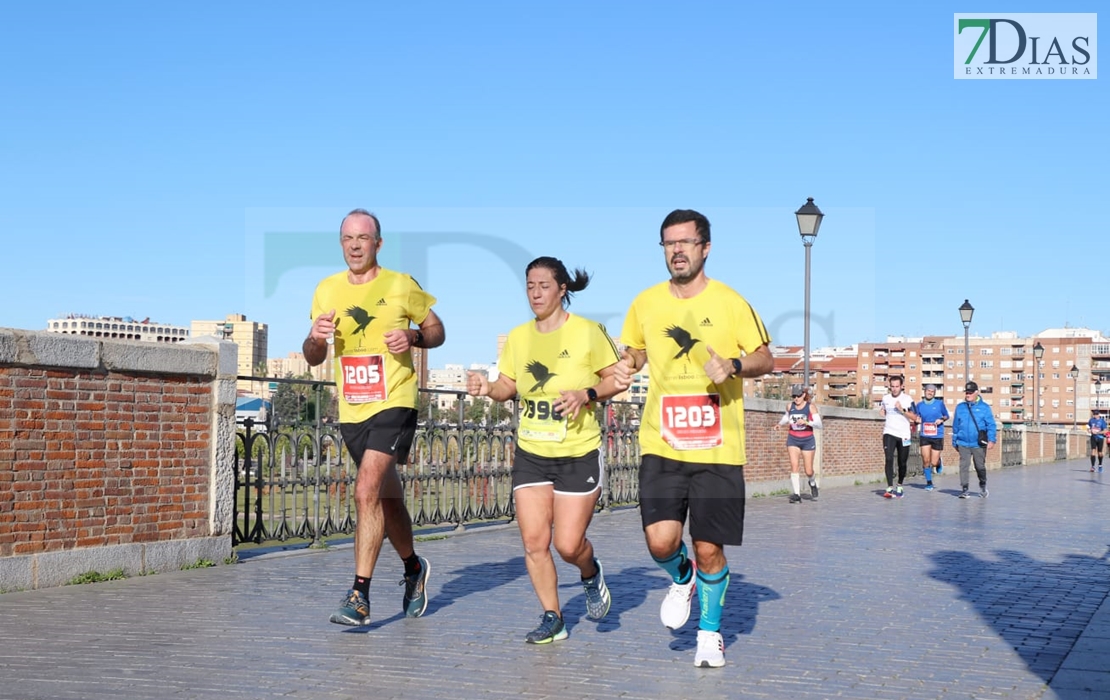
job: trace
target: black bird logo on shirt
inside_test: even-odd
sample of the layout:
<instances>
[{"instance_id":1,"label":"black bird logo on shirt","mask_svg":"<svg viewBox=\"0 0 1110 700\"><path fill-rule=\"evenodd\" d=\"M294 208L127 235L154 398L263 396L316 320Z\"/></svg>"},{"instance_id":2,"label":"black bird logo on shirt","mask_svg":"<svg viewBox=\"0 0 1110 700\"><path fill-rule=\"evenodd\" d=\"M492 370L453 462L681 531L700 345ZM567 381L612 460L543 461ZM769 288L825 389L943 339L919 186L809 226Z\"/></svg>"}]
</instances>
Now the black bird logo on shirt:
<instances>
[{"instance_id":1,"label":"black bird logo on shirt","mask_svg":"<svg viewBox=\"0 0 1110 700\"><path fill-rule=\"evenodd\" d=\"M546 383L553 377L558 375L550 372L548 368L538 361L531 361L526 366L526 371L531 374L537 383L530 389L529 394L538 391L542 391Z\"/></svg>"},{"instance_id":2,"label":"black bird logo on shirt","mask_svg":"<svg viewBox=\"0 0 1110 700\"><path fill-rule=\"evenodd\" d=\"M352 306L346 310L345 315L352 319L358 324L351 334L356 335L363 332L369 324L374 320L374 316L369 315L367 311L358 306Z\"/></svg>"},{"instance_id":3,"label":"black bird logo on shirt","mask_svg":"<svg viewBox=\"0 0 1110 700\"><path fill-rule=\"evenodd\" d=\"M680 349L673 359L677 359L685 355L688 357L695 344L700 341L692 337L690 333L682 328L672 324L664 333L668 337L672 339L679 345Z\"/></svg>"}]
</instances>

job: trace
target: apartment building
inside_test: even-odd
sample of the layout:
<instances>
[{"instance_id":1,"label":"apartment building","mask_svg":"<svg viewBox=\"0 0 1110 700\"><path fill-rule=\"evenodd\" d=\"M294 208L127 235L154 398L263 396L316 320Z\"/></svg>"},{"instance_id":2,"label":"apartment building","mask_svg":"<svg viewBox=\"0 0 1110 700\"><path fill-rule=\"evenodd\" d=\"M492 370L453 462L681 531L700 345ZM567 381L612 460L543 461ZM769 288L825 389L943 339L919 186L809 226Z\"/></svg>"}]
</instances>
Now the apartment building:
<instances>
[{"instance_id":1,"label":"apartment building","mask_svg":"<svg viewBox=\"0 0 1110 700\"><path fill-rule=\"evenodd\" d=\"M854 346L813 348L810 354L810 384L815 402L848 405L857 404L860 393L858 375L858 349ZM776 399L789 399L791 385L805 383L804 346L775 346L771 348L774 363L772 373L763 377L745 379L745 395Z\"/></svg>"},{"instance_id":2,"label":"apartment building","mask_svg":"<svg viewBox=\"0 0 1110 700\"><path fill-rule=\"evenodd\" d=\"M190 332L186 327L152 321L148 318L138 322L131 317L95 316L79 314L68 314L62 318L48 319L46 329L50 332L110 339L135 340L147 342L176 343L189 338Z\"/></svg>"},{"instance_id":3,"label":"apartment building","mask_svg":"<svg viewBox=\"0 0 1110 700\"><path fill-rule=\"evenodd\" d=\"M209 320L192 320L191 325L191 332L194 337L211 336L236 343L238 350L237 374L241 376L258 376L266 366L268 343L268 324L248 320L244 314L228 314L223 321ZM237 384L238 390L250 392L256 389L249 380L241 380Z\"/></svg>"}]
</instances>

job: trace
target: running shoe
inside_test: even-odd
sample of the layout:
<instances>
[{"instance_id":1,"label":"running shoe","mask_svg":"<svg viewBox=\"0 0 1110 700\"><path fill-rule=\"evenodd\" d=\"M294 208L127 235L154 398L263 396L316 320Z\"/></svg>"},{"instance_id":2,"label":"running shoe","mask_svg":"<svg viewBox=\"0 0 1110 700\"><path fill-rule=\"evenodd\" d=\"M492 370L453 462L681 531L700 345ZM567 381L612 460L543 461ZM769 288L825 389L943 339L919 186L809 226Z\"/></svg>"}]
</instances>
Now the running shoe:
<instances>
[{"instance_id":1,"label":"running shoe","mask_svg":"<svg viewBox=\"0 0 1110 700\"><path fill-rule=\"evenodd\" d=\"M568 635L566 628L563 621L557 613L553 611L546 611L542 616L539 626L526 635L525 641L530 644L545 644L566 639Z\"/></svg>"},{"instance_id":2,"label":"running shoe","mask_svg":"<svg viewBox=\"0 0 1110 700\"><path fill-rule=\"evenodd\" d=\"M934 491L935 489L934 484L931 482L927 482L927 483L924 490L927 491Z\"/></svg>"},{"instance_id":3,"label":"running shoe","mask_svg":"<svg viewBox=\"0 0 1110 700\"><path fill-rule=\"evenodd\" d=\"M958 497L962 499L966 499L970 497L969 490L966 488L964 488Z\"/></svg>"},{"instance_id":4,"label":"running shoe","mask_svg":"<svg viewBox=\"0 0 1110 700\"><path fill-rule=\"evenodd\" d=\"M600 620L606 615L610 608L611 602L611 597L605 581L601 562L595 557L594 562L597 568L596 575L582 581L586 599L587 617L593 620Z\"/></svg>"},{"instance_id":5,"label":"running shoe","mask_svg":"<svg viewBox=\"0 0 1110 700\"><path fill-rule=\"evenodd\" d=\"M400 583L405 586L403 601L403 611L407 617L415 618L423 615L427 607L428 600L426 586L430 573L430 564L424 557L418 557L420 564L420 571L411 577L406 575Z\"/></svg>"},{"instance_id":6,"label":"running shoe","mask_svg":"<svg viewBox=\"0 0 1110 700\"><path fill-rule=\"evenodd\" d=\"M811 481L809 484L812 500L817 500L819 495L819 491L815 481Z\"/></svg>"},{"instance_id":7,"label":"running shoe","mask_svg":"<svg viewBox=\"0 0 1110 700\"><path fill-rule=\"evenodd\" d=\"M369 603L365 596L359 591L350 588L340 608L331 615L330 622L350 626L362 626L370 623Z\"/></svg>"},{"instance_id":8,"label":"running shoe","mask_svg":"<svg viewBox=\"0 0 1110 700\"><path fill-rule=\"evenodd\" d=\"M693 599L695 594L696 575L697 571L696 562L690 560L690 579L686 584L672 583L660 607L660 619L665 626L671 629L678 629L685 625L689 618Z\"/></svg>"},{"instance_id":9,"label":"running shoe","mask_svg":"<svg viewBox=\"0 0 1110 700\"><path fill-rule=\"evenodd\" d=\"M724 646L722 635L718 632L699 630L697 637L697 649L695 657L695 666L703 668L718 668L725 666L725 660L723 652Z\"/></svg>"},{"instance_id":10,"label":"running shoe","mask_svg":"<svg viewBox=\"0 0 1110 700\"><path fill-rule=\"evenodd\" d=\"M904 492L902 486L898 486L894 493L895 498L900 499L904 497Z\"/></svg>"},{"instance_id":11,"label":"running shoe","mask_svg":"<svg viewBox=\"0 0 1110 700\"><path fill-rule=\"evenodd\" d=\"M791 503L800 503L802 499L799 494L791 494L787 500Z\"/></svg>"},{"instance_id":12,"label":"running shoe","mask_svg":"<svg viewBox=\"0 0 1110 700\"><path fill-rule=\"evenodd\" d=\"M984 499L988 498L989 494L988 488L984 487L983 487L980 492L980 499Z\"/></svg>"},{"instance_id":13,"label":"running shoe","mask_svg":"<svg viewBox=\"0 0 1110 700\"><path fill-rule=\"evenodd\" d=\"M884 498L893 498L894 496L894 491L893 487L888 487L883 495Z\"/></svg>"}]
</instances>

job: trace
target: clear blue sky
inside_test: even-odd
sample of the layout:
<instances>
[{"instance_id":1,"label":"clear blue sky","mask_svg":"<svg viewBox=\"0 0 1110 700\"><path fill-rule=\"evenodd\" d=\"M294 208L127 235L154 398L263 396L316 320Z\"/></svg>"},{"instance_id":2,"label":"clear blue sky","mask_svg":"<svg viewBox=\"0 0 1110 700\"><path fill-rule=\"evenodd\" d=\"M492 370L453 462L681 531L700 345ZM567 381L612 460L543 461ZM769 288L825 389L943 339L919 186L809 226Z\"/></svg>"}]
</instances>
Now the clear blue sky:
<instances>
[{"instance_id":1,"label":"clear blue sky","mask_svg":"<svg viewBox=\"0 0 1110 700\"><path fill-rule=\"evenodd\" d=\"M977 11L976 3L478 2L463 3L259 2L5 4L0 21L2 297L1 326L42 330L47 319L66 312L145 317L176 325L238 313L269 324L271 358L300 349L315 282L343 266L336 231L345 211L367 207L383 218L385 263L411 271L438 299L449 342L432 354L432 364L491 362L497 335L530 318L522 284L524 263L551 254L596 276L571 309L604 321L615 335L633 295L667 276L657 236L660 221L673 208L696 208L711 218L714 240L707 271L747 296L781 343L801 344L804 254L792 212L811 196L827 215L812 255L813 346L879 340L890 334L963 334L956 308L968 297L976 309L973 333L1012 330L1024 335L1067 324L1106 330L1106 163L1110 161L1107 80L953 80L953 12ZM1004 12L1095 12L1098 5L1012 1Z\"/></svg>"}]
</instances>

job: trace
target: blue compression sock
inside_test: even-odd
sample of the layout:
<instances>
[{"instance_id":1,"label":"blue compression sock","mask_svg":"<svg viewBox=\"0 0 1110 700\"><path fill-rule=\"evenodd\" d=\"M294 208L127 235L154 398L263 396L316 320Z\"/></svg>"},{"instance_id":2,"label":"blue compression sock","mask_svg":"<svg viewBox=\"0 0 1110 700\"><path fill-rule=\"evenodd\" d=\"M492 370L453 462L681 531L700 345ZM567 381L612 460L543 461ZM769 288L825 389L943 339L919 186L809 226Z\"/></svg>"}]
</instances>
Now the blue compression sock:
<instances>
[{"instance_id":1,"label":"blue compression sock","mask_svg":"<svg viewBox=\"0 0 1110 700\"><path fill-rule=\"evenodd\" d=\"M691 571L691 567L688 558L685 543L681 542L677 551L668 558L661 560L653 557L653 560L665 571L671 576L674 582L682 584L689 582Z\"/></svg>"},{"instance_id":2,"label":"blue compression sock","mask_svg":"<svg viewBox=\"0 0 1110 700\"><path fill-rule=\"evenodd\" d=\"M722 571L712 574L704 574L699 570L697 574L697 589L701 612L699 624L699 629L714 632L719 632L725 596L730 580L730 569L726 566Z\"/></svg>"}]
</instances>

